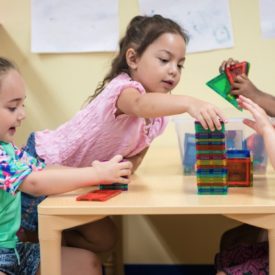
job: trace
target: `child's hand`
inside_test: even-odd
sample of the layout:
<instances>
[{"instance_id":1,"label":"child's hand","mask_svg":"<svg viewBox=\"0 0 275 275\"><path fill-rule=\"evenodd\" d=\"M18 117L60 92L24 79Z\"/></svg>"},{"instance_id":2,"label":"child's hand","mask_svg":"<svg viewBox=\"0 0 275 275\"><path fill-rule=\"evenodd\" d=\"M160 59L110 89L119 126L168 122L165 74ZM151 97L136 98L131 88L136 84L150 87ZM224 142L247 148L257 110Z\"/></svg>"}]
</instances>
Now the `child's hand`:
<instances>
[{"instance_id":1,"label":"child's hand","mask_svg":"<svg viewBox=\"0 0 275 275\"><path fill-rule=\"evenodd\" d=\"M225 68L230 66L233 65L237 64L240 62L237 60L235 60L231 58L230 58L227 60L223 61L219 68L219 72L221 73L225 71Z\"/></svg>"},{"instance_id":2,"label":"child's hand","mask_svg":"<svg viewBox=\"0 0 275 275\"><path fill-rule=\"evenodd\" d=\"M111 160L103 162L97 161L93 161L92 166L95 169L97 176L99 179L100 184L110 184L115 182L116 183L128 184L131 180L127 177L131 175L132 164L128 161L125 161L121 162L123 158L121 155L115 155Z\"/></svg>"},{"instance_id":3,"label":"child's hand","mask_svg":"<svg viewBox=\"0 0 275 275\"><path fill-rule=\"evenodd\" d=\"M187 110L188 113L197 120L201 123L204 129L209 129L214 132L215 128L219 130L221 129L221 121L226 122L226 119L220 110L215 106L207 102L197 99L193 98L190 103L189 107Z\"/></svg>"},{"instance_id":4,"label":"child's hand","mask_svg":"<svg viewBox=\"0 0 275 275\"><path fill-rule=\"evenodd\" d=\"M242 74L237 76L232 86L231 93L232 95L236 95L237 96L242 95L249 98L253 100L255 100L259 93L258 89L255 86L249 79L246 74Z\"/></svg>"},{"instance_id":5,"label":"child's hand","mask_svg":"<svg viewBox=\"0 0 275 275\"><path fill-rule=\"evenodd\" d=\"M254 121L249 119L244 119L243 123L255 130L258 134L262 135L267 134L271 131L270 130L274 131L273 126L269 118L264 110L258 105L248 98L247 98L243 96L239 96L237 100L240 106L241 107L249 111L252 115L254 119Z\"/></svg>"}]
</instances>

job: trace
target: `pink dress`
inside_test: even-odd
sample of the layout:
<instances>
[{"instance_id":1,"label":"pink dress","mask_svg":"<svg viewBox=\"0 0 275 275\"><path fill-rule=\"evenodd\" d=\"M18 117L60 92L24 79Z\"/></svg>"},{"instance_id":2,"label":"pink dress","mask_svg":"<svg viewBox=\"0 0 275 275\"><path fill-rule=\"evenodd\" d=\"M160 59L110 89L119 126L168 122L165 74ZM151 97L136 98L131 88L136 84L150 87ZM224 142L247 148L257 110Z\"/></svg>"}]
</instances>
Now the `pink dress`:
<instances>
[{"instance_id":1,"label":"pink dress","mask_svg":"<svg viewBox=\"0 0 275 275\"><path fill-rule=\"evenodd\" d=\"M145 94L145 90L139 82L133 81L127 74L123 73L112 80L100 94L83 109L76 113L76 115L70 120L54 130L46 130L35 132L35 145L38 156L45 160L46 164L60 164L68 166L79 167L89 166L95 160L104 161L110 159L116 154L120 154L125 157L130 157L137 154L150 145L154 138L155 138L163 132L167 124L167 118L162 117L151 119L149 123L142 118L124 114L117 116L115 114L117 110L116 105L117 100L121 92L127 88L131 87L137 89L141 94Z\"/></svg>"}]
</instances>

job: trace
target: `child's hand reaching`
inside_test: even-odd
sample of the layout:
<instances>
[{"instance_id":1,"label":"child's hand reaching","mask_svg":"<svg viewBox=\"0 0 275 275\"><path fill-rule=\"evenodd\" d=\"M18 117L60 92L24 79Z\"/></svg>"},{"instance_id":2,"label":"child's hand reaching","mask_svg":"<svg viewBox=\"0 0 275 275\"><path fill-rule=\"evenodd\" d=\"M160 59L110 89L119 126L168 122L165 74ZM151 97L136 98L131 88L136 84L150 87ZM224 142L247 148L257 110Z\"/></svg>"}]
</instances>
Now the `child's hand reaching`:
<instances>
[{"instance_id":1,"label":"child's hand reaching","mask_svg":"<svg viewBox=\"0 0 275 275\"><path fill-rule=\"evenodd\" d=\"M254 121L249 119L244 119L243 123L255 130L258 134L263 135L261 136L267 135L271 132L269 131L274 131L274 129L269 117L268 116L264 110L258 105L248 98L247 98L243 96L239 96L237 100L240 106L241 107L249 111L252 115L254 119Z\"/></svg>"},{"instance_id":2,"label":"child's hand reaching","mask_svg":"<svg viewBox=\"0 0 275 275\"><path fill-rule=\"evenodd\" d=\"M219 130L221 129L221 121L226 122L226 119L220 110L215 106L207 102L194 98L190 98L190 103L188 108L187 111L190 115L201 123L204 129L208 129L208 128L212 131L216 130L215 129L215 128Z\"/></svg>"},{"instance_id":3,"label":"child's hand reaching","mask_svg":"<svg viewBox=\"0 0 275 275\"><path fill-rule=\"evenodd\" d=\"M249 79L246 74L242 74L237 76L232 86L231 93L232 95L236 95L237 96L242 95L251 99L254 101L258 99L256 98L259 94L259 91L256 87Z\"/></svg>"},{"instance_id":4,"label":"child's hand reaching","mask_svg":"<svg viewBox=\"0 0 275 275\"><path fill-rule=\"evenodd\" d=\"M131 180L127 177L131 175L132 164L128 161L125 161L121 162L123 158L121 155L115 155L111 160L103 162L97 161L93 161L92 166L94 168L98 178L100 184L110 184L115 182L116 183L128 184Z\"/></svg>"},{"instance_id":5,"label":"child's hand reaching","mask_svg":"<svg viewBox=\"0 0 275 275\"><path fill-rule=\"evenodd\" d=\"M257 102L257 97L258 97L260 93L256 86L251 82L246 74L241 74L236 77L234 82L231 88L231 94L237 96L242 95L251 99ZM231 58L227 60L223 61L219 68L220 73L224 72L226 68L236 64L240 63L239 61Z\"/></svg>"},{"instance_id":6,"label":"child's hand reaching","mask_svg":"<svg viewBox=\"0 0 275 275\"><path fill-rule=\"evenodd\" d=\"M223 61L219 68L219 71L220 73L224 72L226 67L229 67L233 65L237 64L240 62L237 60L232 59L234 58L230 58L227 60Z\"/></svg>"}]
</instances>

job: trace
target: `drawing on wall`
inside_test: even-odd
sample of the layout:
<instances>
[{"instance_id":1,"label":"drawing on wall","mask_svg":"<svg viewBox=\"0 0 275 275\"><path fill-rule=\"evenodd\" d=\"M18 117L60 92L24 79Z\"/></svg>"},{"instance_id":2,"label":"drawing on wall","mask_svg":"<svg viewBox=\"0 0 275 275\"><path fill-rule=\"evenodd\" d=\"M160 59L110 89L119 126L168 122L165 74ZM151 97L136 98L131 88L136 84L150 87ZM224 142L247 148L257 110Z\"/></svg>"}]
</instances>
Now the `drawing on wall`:
<instances>
[{"instance_id":1,"label":"drawing on wall","mask_svg":"<svg viewBox=\"0 0 275 275\"><path fill-rule=\"evenodd\" d=\"M194 1L190 0L170 0L169 2L165 0L139 0L141 14L148 15L159 14L172 19L179 23L188 33L190 37L190 40L187 48L187 52L198 52L224 48L228 48L233 47L233 39L231 19L228 0L198 0Z\"/></svg>"},{"instance_id":2,"label":"drawing on wall","mask_svg":"<svg viewBox=\"0 0 275 275\"><path fill-rule=\"evenodd\" d=\"M260 0L260 9L261 27L261 31L264 38L274 38L275 36L275 16L274 18L275 10L275 0Z\"/></svg>"},{"instance_id":3,"label":"drawing on wall","mask_svg":"<svg viewBox=\"0 0 275 275\"><path fill-rule=\"evenodd\" d=\"M32 52L49 53L59 53L90 52L113 51L117 50L117 42L119 37L118 8L118 0L99 0L101 1L81 0L76 1L74 0L32 0L32 17L31 44Z\"/></svg>"}]
</instances>

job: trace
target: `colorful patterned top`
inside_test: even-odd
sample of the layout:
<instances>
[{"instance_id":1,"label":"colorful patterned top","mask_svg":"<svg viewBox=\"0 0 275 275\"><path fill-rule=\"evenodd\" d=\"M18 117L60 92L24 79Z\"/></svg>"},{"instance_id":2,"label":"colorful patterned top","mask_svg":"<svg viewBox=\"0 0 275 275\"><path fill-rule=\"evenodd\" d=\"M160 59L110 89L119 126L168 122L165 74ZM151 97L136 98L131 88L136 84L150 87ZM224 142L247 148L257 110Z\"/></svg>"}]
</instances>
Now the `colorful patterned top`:
<instances>
[{"instance_id":1,"label":"colorful patterned top","mask_svg":"<svg viewBox=\"0 0 275 275\"><path fill-rule=\"evenodd\" d=\"M0 140L0 247L9 248L15 248L17 240L16 232L17 232L20 226L21 216L21 192L17 190L26 177L33 171L38 171L44 168L45 164L30 156L25 152L20 150L11 144L2 142Z\"/></svg>"},{"instance_id":2,"label":"colorful patterned top","mask_svg":"<svg viewBox=\"0 0 275 275\"><path fill-rule=\"evenodd\" d=\"M54 130L46 130L35 133L36 152L40 158L44 159L47 164L60 164L68 166L78 167L89 166L95 160L104 161L110 159L116 154L120 154L125 157L130 157L137 154L150 145L153 140L164 131L168 121L166 117L151 118L148 122L143 118L124 114L116 115L117 110L116 103L119 96L126 88L135 88L141 94L145 94L146 92L143 86L138 82L132 80L127 73L122 73L112 80L100 94L84 108L81 110L70 120Z\"/></svg>"}]
</instances>

